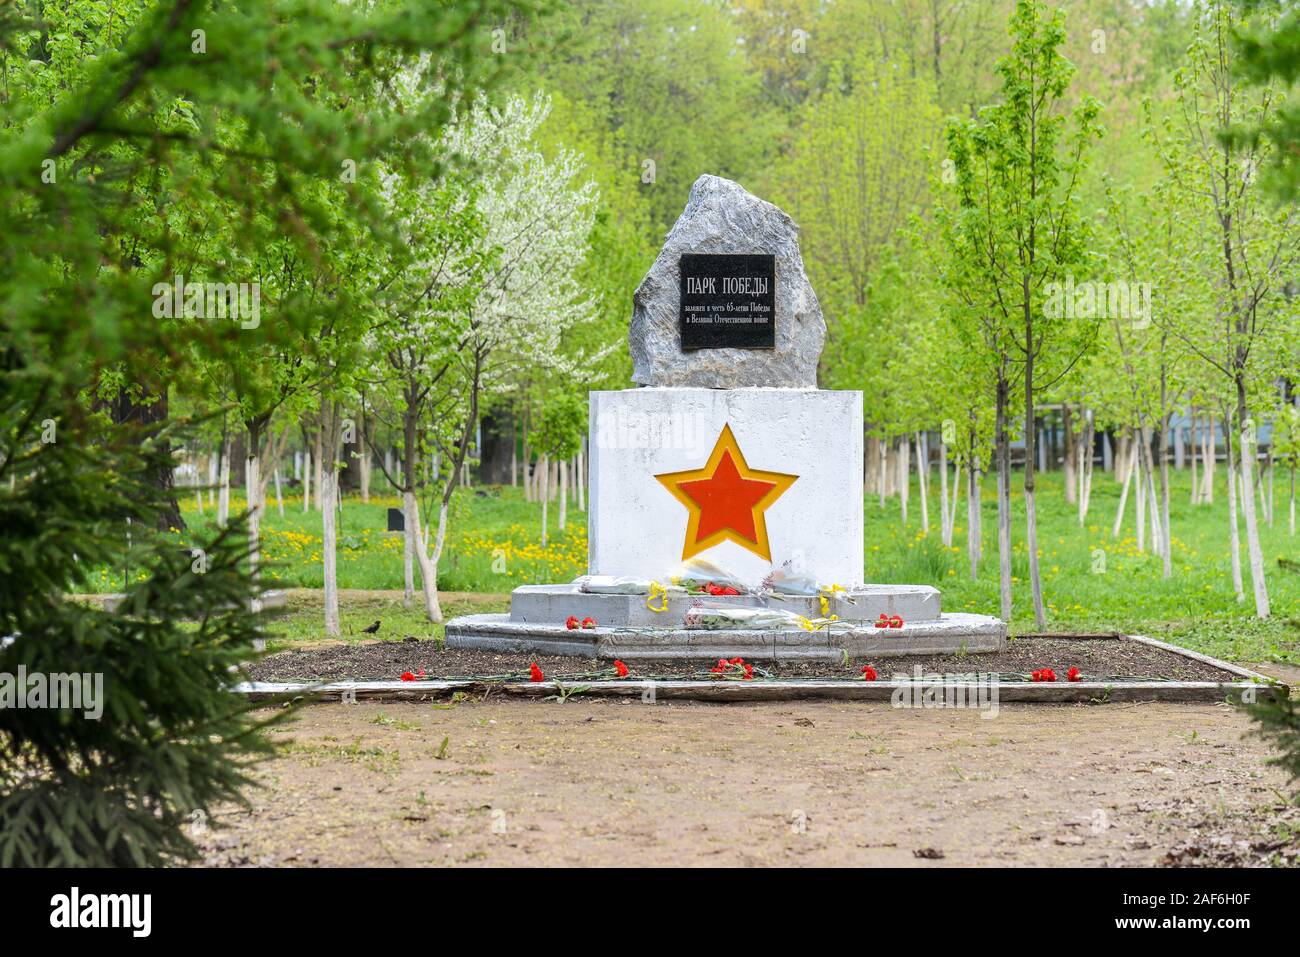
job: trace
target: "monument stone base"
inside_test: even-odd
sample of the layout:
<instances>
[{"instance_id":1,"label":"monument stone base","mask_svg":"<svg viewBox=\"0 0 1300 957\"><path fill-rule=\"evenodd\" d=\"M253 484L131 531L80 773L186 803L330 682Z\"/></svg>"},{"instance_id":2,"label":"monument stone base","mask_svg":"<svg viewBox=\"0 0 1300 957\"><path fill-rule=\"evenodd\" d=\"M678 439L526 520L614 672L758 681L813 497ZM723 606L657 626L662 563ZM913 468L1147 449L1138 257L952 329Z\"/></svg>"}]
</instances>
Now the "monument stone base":
<instances>
[{"instance_id":1,"label":"monument stone base","mask_svg":"<svg viewBox=\"0 0 1300 957\"><path fill-rule=\"evenodd\" d=\"M648 609L645 596L582 593L577 584L520 586L512 594L511 613L461 616L446 623L447 647L530 654L565 655L628 660L675 658L710 660L740 656L754 662L797 659L841 660L846 653L850 658L993 652L1006 647L1007 626L995 617L961 613L941 613L939 591L928 586L860 585L834 597L830 611L841 619L826 628L717 630L685 628L683 619L694 597L671 593L665 612ZM708 599L710 604L729 603L744 607L766 605L814 618L820 614L818 598L741 596ZM598 628L569 630L564 624L569 616L595 619ZM876 628L874 623L881 613L904 619L901 628Z\"/></svg>"}]
</instances>

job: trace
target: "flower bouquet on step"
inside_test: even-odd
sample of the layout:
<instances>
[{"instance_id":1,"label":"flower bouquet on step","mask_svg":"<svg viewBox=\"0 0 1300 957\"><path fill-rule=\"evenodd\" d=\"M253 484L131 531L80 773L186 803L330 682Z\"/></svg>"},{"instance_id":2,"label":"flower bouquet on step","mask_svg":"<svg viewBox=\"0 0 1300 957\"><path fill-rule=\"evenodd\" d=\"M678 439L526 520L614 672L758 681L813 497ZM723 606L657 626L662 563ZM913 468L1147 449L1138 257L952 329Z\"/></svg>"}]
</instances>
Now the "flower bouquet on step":
<instances>
[{"instance_id":1,"label":"flower bouquet on step","mask_svg":"<svg viewBox=\"0 0 1300 957\"><path fill-rule=\"evenodd\" d=\"M762 581L758 590L760 594L777 597L786 596L813 597L819 594L821 587L816 579L806 568L803 562L791 558L773 569Z\"/></svg>"},{"instance_id":2,"label":"flower bouquet on step","mask_svg":"<svg viewBox=\"0 0 1300 957\"><path fill-rule=\"evenodd\" d=\"M787 610L762 607L746 607L696 599L684 618L685 627L690 630L793 630L801 627L802 617Z\"/></svg>"},{"instance_id":3,"label":"flower bouquet on step","mask_svg":"<svg viewBox=\"0 0 1300 957\"><path fill-rule=\"evenodd\" d=\"M769 575L764 578L758 589L758 594L769 599L782 600L787 597L815 597L819 599L820 620L838 620L838 616L832 614L831 601L835 596L850 604L856 604L853 598L841 584L821 584L806 568L802 562L796 559L790 559L774 569Z\"/></svg>"},{"instance_id":4,"label":"flower bouquet on step","mask_svg":"<svg viewBox=\"0 0 1300 957\"><path fill-rule=\"evenodd\" d=\"M631 576L586 575L575 579L580 592L596 594L635 595L648 595L659 589L669 593L684 593L686 589L675 585L664 586L651 579Z\"/></svg>"},{"instance_id":5,"label":"flower bouquet on step","mask_svg":"<svg viewBox=\"0 0 1300 957\"><path fill-rule=\"evenodd\" d=\"M710 561L700 558L691 558L680 565L668 576L671 584L680 587L693 594L710 594L715 596L752 594L752 588L736 576Z\"/></svg>"}]
</instances>

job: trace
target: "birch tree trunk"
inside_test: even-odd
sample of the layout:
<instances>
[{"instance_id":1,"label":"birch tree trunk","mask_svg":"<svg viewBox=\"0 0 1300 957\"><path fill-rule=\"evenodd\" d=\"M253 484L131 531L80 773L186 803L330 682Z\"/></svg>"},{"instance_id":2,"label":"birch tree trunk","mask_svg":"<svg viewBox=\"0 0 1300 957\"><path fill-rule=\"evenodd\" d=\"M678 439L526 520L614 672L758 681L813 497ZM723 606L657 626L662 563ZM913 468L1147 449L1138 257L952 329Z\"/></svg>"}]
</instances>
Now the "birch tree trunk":
<instances>
[{"instance_id":1,"label":"birch tree trunk","mask_svg":"<svg viewBox=\"0 0 1300 957\"><path fill-rule=\"evenodd\" d=\"M967 498L968 526L967 541L971 580L978 581L978 570L982 551L981 474L978 457L972 457L972 465L967 474L968 487Z\"/></svg>"},{"instance_id":2,"label":"birch tree trunk","mask_svg":"<svg viewBox=\"0 0 1300 957\"><path fill-rule=\"evenodd\" d=\"M954 462L951 495L951 500L949 506L949 527L948 531L949 547L952 548L951 541L955 534L955 524L962 483L963 473L968 469L960 458Z\"/></svg>"},{"instance_id":3,"label":"birch tree trunk","mask_svg":"<svg viewBox=\"0 0 1300 957\"><path fill-rule=\"evenodd\" d=\"M561 458L558 462L559 492L558 497L558 527L560 531L566 531L568 494L568 461Z\"/></svg>"},{"instance_id":4,"label":"birch tree trunk","mask_svg":"<svg viewBox=\"0 0 1300 957\"><path fill-rule=\"evenodd\" d=\"M416 514L418 506L413 486L403 492L404 579L403 596L403 606L410 609L414 600L414 578L415 556L417 545L416 529L418 525Z\"/></svg>"},{"instance_id":5,"label":"birch tree trunk","mask_svg":"<svg viewBox=\"0 0 1300 957\"><path fill-rule=\"evenodd\" d=\"M208 507L214 507L216 501L215 496L220 480L219 472L221 455L221 442L219 441L214 447L214 453L209 459Z\"/></svg>"},{"instance_id":6,"label":"birch tree trunk","mask_svg":"<svg viewBox=\"0 0 1300 957\"><path fill-rule=\"evenodd\" d=\"M879 445L878 464L878 503L880 509L884 510L887 494L887 487L888 444L877 440Z\"/></svg>"},{"instance_id":7,"label":"birch tree trunk","mask_svg":"<svg viewBox=\"0 0 1300 957\"><path fill-rule=\"evenodd\" d=\"M218 514L217 519L219 528L224 528L228 525L229 513L230 487L230 466L231 440L229 434L224 434L222 441L222 446L219 483Z\"/></svg>"},{"instance_id":8,"label":"birch tree trunk","mask_svg":"<svg viewBox=\"0 0 1300 957\"><path fill-rule=\"evenodd\" d=\"M897 460L898 467L897 474L901 507L901 519L904 526L907 524L910 487L910 444L905 433L899 440Z\"/></svg>"},{"instance_id":9,"label":"birch tree trunk","mask_svg":"<svg viewBox=\"0 0 1300 957\"><path fill-rule=\"evenodd\" d=\"M923 434L917 431L915 437L917 460L918 492L921 514L923 534L928 536L929 528L928 503L928 484L929 478L928 451Z\"/></svg>"},{"instance_id":10,"label":"birch tree trunk","mask_svg":"<svg viewBox=\"0 0 1300 957\"><path fill-rule=\"evenodd\" d=\"M1122 529L1127 500L1132 482L1132 461L1126 456L1116 458L1116 472L1122 483L1122 487L1116 515L1112 528L1112 538L1118 538Z\"/></svg>"},{"instance_id":11,"label":"birch tree trunk","mask_svg":"<svg viewBox=\"0 0 1300 957\"><path fill-rule=\"evenodd\" d=\"M1010 453L1006 422L1009 389L1005 382L1000 382L998 388L996 422L998 469L997 485L999 569L1000 581L1000 607L1002 620L1010 622L1012 610L1010 521Z\"/></svg>"},{"instance_id":12,"label":"birch tree trunk","mask_svg":"<svg viewBox=\"0 0 1300 957\"><path fill-rule=\"evenodd\" d=\"M305 462L302 474L303 488L303 513L309 512L311 494L312 478L312 455L311 451L304 451Z\"/></svg>"},{"instance_id":13,"label":"birch tree trunk","mask_svg":"<svg viewBox=\"0 0 1300 957\"><path fill-rule=\"evenodd\" d=\"M367 416L363 413L359 418L358 425L357 458L361 503L368 504L370 500L371 472L371 452L367 440L368 435L367 422Z\"/></svg>"},{"instance_id":14,"label":"birch tree trunk","mask_svg":"<svg viewBox=\"0 0 1300 957\"><path fill-rule=\"evenodd\" d=\"M1248 556L1257 616L1263 620L1270 616L1270 606L1264 574L1263 559L1252 487L1252 475L1255 464L1255 429L1246 415L1244 384L1238 384L1238 420L1243 426L1240 431L1242 480L1245 487L1244 504Z\"/></svg>"},{"instance_id":15,"label":"birch tree trunk","mask_svg":"<svg viewBox=\"0 0 1300 957\"><path fill-rule=\"evenodd\" d=\"M1145 468L1145 457L1142 453L1142 437L1144 430L1138 428L1134 437L1133 451L1136 469L1135 479L1136 547L1139 552L1146 552L1146 539L1147 519L1146 514L1147 492Z\"/></svg>"},{"instance_id":16,"label":"birch tree trunk","mask_svg":"<svg viewBox=\"0 0 1300 957\"><path fill-rule=\"evenodd\" d=\"M1080 444L1076 438L1073 429L1073 416L1071 406L1067 403L1062 406L1062 423L1064 442L1063 467L1063 480L1066 504L1077 505L1079 497L1078 482L1078 449Z\"/></svg>"},{"instance_id":17,"label":"birch tree trunk","mask_svg":"<svg viewBox=\"0 0 1300 957\"><path fill-rule=\"evenodd\" d=\"M335 637L341 636L337 583L336 547L337 543L336 509L333 501L335 478L333 469L321 470L321 481L318 488L321 492L323 578L324 582L324 620L326 634Z\"/></svg>"},{"instance_id":18,"label":"birch tree trunk","mask_svg":"<svg viewBox=\"0 0 1300 957\"><path fill-rule=\"evenodd\" d=\"M878 459L879 455L878 443L874 436L867 434L867 427L864 422L864 461L863 465L864 481L864 495L875 495L878 491L877 487L879 471Z\"/></svg>"},{"instance_id":19,"label":"birch tree trunk","mask_svg":"<svg viewBox=\"0 0 1300 957\"><path fill-rule=\"evenodd\" d=\"M941 541L945 547L951 547L951 527L948 494L948 487L947 446L941 436L939 446L940 499L941 511Z\"/></svg>"},{"instance_id":20,"label":"birch tree trunk","mask_svg":"<svg viewBox=\"0 0 1300 957\"><path fill-rule=\"evenodd\" d=\"M1267 519L1267 523L1270 529L1274 526L1274 461L1272 448L1270 448L1266 465L1267 473L1266 479L1267 495L1266 499Z\"/></svg>"},{"instance_id":21,"label":"birch tree trunk","mask_svg":"<svg viewBox=\"0 0 1300 957\"><path fill-rule=\"evenodd\" d=\"M1207 417L1205 425L1205 440L1202 446L1202 487L1201 504L1213 505L1214 499L1214 481L1217 464L1217 441L1215 420L1212 414Z\"/></svg>"},{"instance_id":22,"label":"birch tree trunk","mask_svg":"<svg viewBox=\"0 0 1300 957\"><path fill-rule=\"evenodd\" d=\"M1290 480L1289 501L1289 535L1294 537L1296 533L1296 469L1293 464L1289 471Z\"/></svg>"},{"instance_id":23,"label":"birch tree trunk","mask_svg":"<svg viewBox=\"0 0 1300 957\"><path fill-rule=\"evenodd\" d=\"M323 398L319 443L322 457L328 456L328 463L316 462L322 521L322 549L324 592L324 616L326 633L333 637L341 636L339 601L337 582L337 507L336 500L338 488L337 458L339 428L341 411L337 403L327 403Z\"/></svg>"},{"instance_id":24,"label":"birch tree trunk","mask_svg":"<svg viewBox=\"0 0 1300 957\"><path fill-rule=\"evenodd\" d=\"M249 568L254 587L255 596L259 585L260 539L260 525L262 506L258 493L260 486L260 458L259 454L260 430L255 427L248 429L248 443L245 466L248 517L247 532L249 552ZM256 612L260 610L260 604L255 597L252 610Z\"/></svg>"},{"instance_id":25,"label":"birch tree trunk","mask_svg":"<svg viewBox=\"0 0 1300 957\"><path fill-rule=\"evenodd\" d=\"M1244 601L1244 589L1241 566L1239 531L1237 513L1237 483L1233 443L1230 434L1226 447L1226 462L1228 493L1228 510L1230 529L1230 555L1233 587L1237 601ZM1225 424L1229 420L1225 418Z\"/></svg>"},{"instance_id":26,"label":"birch tree trunk","mask_svg":"<svg viewBox=\"0 0 1300 957\"><path fill-rule=\"evenodd\" d=\"M1161 419L1159 476L1160 482L1161 548L1163 578L1168 579L1172 577L1172 557L1170 521L1170 492L1168 436L1170 417L1166 414Z\"/></svg>"},{"instance_id":27,"label":"birch tree trunk","mask_svg":"<svg viewBox=\"0 0 1300 957\"><path fill-rule=\"evenodd\" d=\"M437 589L437 559L430 559L426 537L421 530L418 501L413 492L409 494L413 551L419 566L422 591L427 619L431 622L442 622L442 615ZM440 554L446 521L446 505L439 508L439 527L437 537L437 550Z\"/></svg>"},{"instance_id":28,"label":"birch tree trunk","mask_svg":"<svg viewBox=\"0 0 1300 957\"><path fill-rule=\"evenodd\" d=\"M1095 438L1093 414L1092 410L1087 410L1085 417L1085 423L1081 440L1077 444L1076 458L1077 462L1076 467L1078 487L1077 506L1078 520L1080 527L1085 527L1089 508L1093 462L1093 445Z\"/></svg>"},{"instance_id":29,"label":"birch tree trunk","mask_svg":"<svg viewBox=\"0 0 1300 957\"><path fill-rule=\"evenodd\" d=\"M323 438L321 433L324 425L319 423L314 438L314 454L315 482L314 503L317 510L321 510L322 504L323 452Z\"/></svg>"},{"instance_id":30,"label":"birch tree trunk","mask_svg":"<svg viewBox=\"0 0 1300 957\"><path fill-rule=\"evenodd\" d=\"M586 501L587 497L588 469L586 437L584 437L578 455L579 466L575 478L578 489L578 510L585 513L587 505Z\"/></svg>"},{"instance_id":31,"label":"birch tree trunk","mask_svg":"<svg viewBox=\"0 0 1300 957\"><path fill-rule=\"evenodd\" d=\"M1198 465L1197 459L1199 442L1199 425L1198 418L1193 412L1190 418L1189 433L1190 479L1190 503L1194 506L1199 504Z\"/></svg>"},{"instance_id":32,"label":"birch tree trunk","mask_svg":"<svg viewBox=\"0 0 1300 957\"><path fill-rule=\"evenodd\" d=\"M1027 547L1032 600L1036 625L1040 630L1046 627L1046 621L1038 552L1038 538L1036 508L1036 486L1034 470L1034 423L1032 397L1032 356L1027 360L1026 383L1026 453L1024 490L1026 515Z\"/></svg>"},{"instance_id":33,"label":"birch tree trunk","mask_svg":"<svg viewBox=\"0 0 1300 957\"><path fill-rule=\"evenodd\" d=\"M548 516L549 494L548 485L549 467L548 456L542 455L538 462L538 470L541 474L541 482L540 495L542 507L542 518L541 545L543 549L547 547L548 541Z\"/></svg>"}]
</instances>

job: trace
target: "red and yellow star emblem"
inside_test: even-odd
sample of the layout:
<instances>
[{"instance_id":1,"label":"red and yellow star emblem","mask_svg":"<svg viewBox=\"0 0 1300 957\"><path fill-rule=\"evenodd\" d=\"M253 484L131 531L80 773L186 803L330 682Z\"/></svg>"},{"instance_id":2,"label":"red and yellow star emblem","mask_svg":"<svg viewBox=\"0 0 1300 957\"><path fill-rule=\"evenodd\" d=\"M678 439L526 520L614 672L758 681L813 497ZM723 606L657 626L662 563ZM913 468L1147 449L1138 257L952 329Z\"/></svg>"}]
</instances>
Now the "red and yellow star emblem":
<instances>
[{"instance_id":1,"label":"red and yellow star emblem","mask_svg":"<svg viewBox=\"0 0 1300 957\"><path fill-rule=\"evenodd\" d=\"M797 479L798 475L758 470L749 467L729 426L725 425L704 468L655 475L656 479L688 509L689 517L682 558L687 559L725 540L731 541L769 561L771 557L764 513Z\"/></svg>"}]
</instances>

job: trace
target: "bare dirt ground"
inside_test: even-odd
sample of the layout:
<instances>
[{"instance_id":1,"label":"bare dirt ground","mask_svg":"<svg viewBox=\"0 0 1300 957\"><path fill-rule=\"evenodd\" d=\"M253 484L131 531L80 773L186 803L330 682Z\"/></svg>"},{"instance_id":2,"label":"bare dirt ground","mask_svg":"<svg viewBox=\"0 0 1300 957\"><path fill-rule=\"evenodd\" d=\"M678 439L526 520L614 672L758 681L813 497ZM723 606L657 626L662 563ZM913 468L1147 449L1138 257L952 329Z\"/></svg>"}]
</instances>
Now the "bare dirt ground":
<instances>
[{"instance_id":1,"label":"bare dirt ground","mask_svg":"<svg viewBox=\"0 0 1300 957\"><path fill-rule=\"evenodd\" d=\"M1265 763L1268 747L1248 734L1249 721L1227 705L1003 706L992 720L974 711L893 709L886 704L824 702L721 705L576 700L567 701L494 700L436 704L321 704L310 707L285 731L289 750L257 772L267 787L252 794L253 810L230 809L200 839L209 865L921 865L1044 865L1295 864L1300 817L1282 804L1283 774Z\"/></svg>"}]
</instances>

